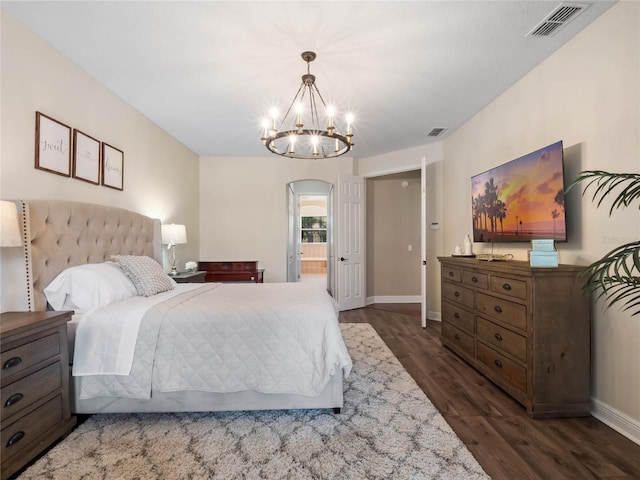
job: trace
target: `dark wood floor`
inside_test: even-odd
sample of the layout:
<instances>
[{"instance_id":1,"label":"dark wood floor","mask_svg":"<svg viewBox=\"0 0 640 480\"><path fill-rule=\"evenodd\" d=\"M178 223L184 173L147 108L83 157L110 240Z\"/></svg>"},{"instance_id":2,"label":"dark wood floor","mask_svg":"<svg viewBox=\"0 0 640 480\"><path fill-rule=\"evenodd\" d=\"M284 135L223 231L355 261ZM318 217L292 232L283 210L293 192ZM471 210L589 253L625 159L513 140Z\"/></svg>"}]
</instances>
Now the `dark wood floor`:
<instances>
[{"instance_id":1,"label":"dark wood floor","mask_svg":"<svg viewBox=\"0 0 640 480\"><path fill-rule=\"evenodd\" d=\"M440 322L429 322L426 329L420 328L419 305L377 304L364 308L340 313L340 322L364 322L372 325L489 475L495 480L554 479L640 479L640 447L593 417L564 419L533 420L527 416L525 409L453 353L440 345Z\"/></svg>"}]
</instances>

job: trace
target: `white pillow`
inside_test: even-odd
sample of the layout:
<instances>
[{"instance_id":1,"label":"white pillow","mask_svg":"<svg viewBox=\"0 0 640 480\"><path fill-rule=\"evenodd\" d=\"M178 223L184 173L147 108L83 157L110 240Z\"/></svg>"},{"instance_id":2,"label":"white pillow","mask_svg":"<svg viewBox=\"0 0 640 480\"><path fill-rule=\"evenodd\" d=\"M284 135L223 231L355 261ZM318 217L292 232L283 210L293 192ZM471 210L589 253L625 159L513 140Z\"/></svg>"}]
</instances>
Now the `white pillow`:
<instances>
[{"instance_id":1,"label":"white pillow","mask_svg":"<svg viewBox=\"0 0 640 480\"><path fill-rule=\"evenodd\" d=\"M139 295L147 297L166 291L171 290L175 288L175 282L164 272L162 267L157 261L150 257L146 256L114 255L110 257L120 265L125 273L131 280L135 286Z\"/></svg>"},{"instance_id":2,"label":"white pillow","mask_svg":"<svg viewBox=\"0 0 640 480\"><path fill-rule=\"evenodd\" d=\"M62 272L43 290L48 302L54 310L74 310L78 313L108 305L137 295L136 287L125 274L118 264L111 262L93 264L86 264L68 268Z\"/></svg>"}]
</instances>

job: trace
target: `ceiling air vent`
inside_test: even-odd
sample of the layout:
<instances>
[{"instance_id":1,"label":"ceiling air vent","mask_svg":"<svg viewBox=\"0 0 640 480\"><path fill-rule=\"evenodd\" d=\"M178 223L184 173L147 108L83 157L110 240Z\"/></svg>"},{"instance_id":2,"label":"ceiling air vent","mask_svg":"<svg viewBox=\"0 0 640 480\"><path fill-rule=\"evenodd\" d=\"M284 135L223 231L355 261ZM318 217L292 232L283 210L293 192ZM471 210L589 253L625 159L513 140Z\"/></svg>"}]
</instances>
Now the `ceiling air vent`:
<instances>
[{"instance_id":1,"label":"ceiling air vent","mask_svg":"<svg viewBox=\"0 0 640 480\"><path fill-rule=\"evenodd\" d=\"M547 37L552 35L571 20L572 20L589 6L589 4L583 3L561 3L544 19L533 28L526 36Z\"/></svg>"},{"instance_id":2,"label":"ceiling air vent","mask_svg":"<svg viewBox=\"0 0 640 480\"><path fill-rule=\"evenodd\" d=\"M433 128L428 134L429 137L436 137L440 135L445 129L446 128Z\"/></svg>"}]
</instances>

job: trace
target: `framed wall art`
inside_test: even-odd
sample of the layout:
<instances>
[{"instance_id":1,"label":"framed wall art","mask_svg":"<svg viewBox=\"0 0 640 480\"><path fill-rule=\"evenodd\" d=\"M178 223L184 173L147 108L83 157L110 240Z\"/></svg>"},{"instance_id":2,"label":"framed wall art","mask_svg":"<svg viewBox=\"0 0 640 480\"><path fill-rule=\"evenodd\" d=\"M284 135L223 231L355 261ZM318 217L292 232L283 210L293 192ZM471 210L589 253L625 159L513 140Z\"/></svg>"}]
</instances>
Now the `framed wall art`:
<instances>
[{"instance_id":1,"label":"framed wall art","mask_svg":"<svg viewBox=\"0 0 640 480\"><path fill-rule=\"evenodd\" d=\"M36 112L35 153L35 168L43 170L63 176L69 177L71 168L71 128L64 124L40 112Z\"/></svg>"},{"instance_id":2,"label":"framed wall art","mask_svg":"<svg viewBox=\"0 0 640 480\"><path fill-rule=\"evenodd\" d=\"M74 128L73 133L73 157L72 176L74 178L98 185L100 181L101 168L100 161L100 141Z\"/></svg>"},{"instance_id":3,"label":"framed wall art","mask_svg":"<svg viewBox=\"0 0 640 480\"><path fill-rule=\"evenodd\" d=\"M102 142L102 185L119 190L123 190L123 180L124 152L106 143Z\"/></svg>"}]
</instances>

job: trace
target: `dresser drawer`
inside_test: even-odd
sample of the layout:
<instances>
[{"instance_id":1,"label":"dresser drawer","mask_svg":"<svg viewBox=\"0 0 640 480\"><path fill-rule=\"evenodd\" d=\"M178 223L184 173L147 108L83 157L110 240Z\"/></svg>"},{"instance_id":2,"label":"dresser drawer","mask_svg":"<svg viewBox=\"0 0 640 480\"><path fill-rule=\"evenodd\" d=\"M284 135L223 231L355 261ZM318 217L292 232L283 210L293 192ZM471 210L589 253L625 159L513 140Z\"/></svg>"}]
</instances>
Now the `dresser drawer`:
<instances>
[{"instance_id":1,"label":"dresser drawer","mask_svg":"<svg viewBox=\"0 0 640 480\"><path fill-rule=\"evenodd\" d=\"M460 282L462 277L462 269L450 267L443 264L441 274L443 279L446 279L455 282Z\"/></svg>"},{"instance_id":2,"label":"dresser drawer","mask_svg":"<svg viewBox=\"0 0 640 480\"><path fill-rule=\"evenodd\" d=\"M446 301L443 302L442 321L448 323L452 324L458 327L473 333L475 332L474 323L474 315L473 313L462 308L458 305Z\"/></svg>"},{"instance_id":3,"label":"dresser drawer","mask_svg":"<svg viewBox=\"0 0 640 480\"><path fill-rule=\"evenodd\" d=\"M0 353L0 363L2 366L2 376L5 378L20 372L42 361L59 354L60 352L60 342L58 333L56 333L4 352Z\"/></svg>"},{"instance_id":4,"label":"dresser drawer","mask_svg":"<svg viewBox=\"0 0 640 480\"><path fill-rule=\"evenodd\" d=\"M60 362L59 361L51 365L6 386L0 391L2 418L6 418L21 411L26 407L56 390L62 388L62 371Z\"/></svg>"},{"instance_id":5,"label":"dresser drawer","mask_svg":"<svg viewBox=\"0 0 640 480\"><path fill-rule=\"evenodd\" d=\"M526 361L527 347L526 337L522 336L485 319L478 317L476 325L478 338L489 344L493 345L500 350L510 354L523 361Z\"/></svg>"},{"instance_id":6,"label":"dresser drawer","mask_svg":"<svg viewBox=\"0 0 640 480\"><path fill-rule=\"evenodd\" d=\"M488 275L471 271L464 270L462 273L462 284L484 289L484 290L488 289L489 282L488 279Z\"/></svg>"},{"instance_id":7,"label":"dresser drawer","mask_svg":"<svg viewBox=\"0 0 640 480\"><path fill-rule=\"evenodd\" d=\"M56 396L24 417L7 426L2 428L1 456L3 461L19 453L32 443L38 441L40 435L47 430L63 421L63 417L62 396Z\"/></svg>"},{"instance_id":8,"label":"dresser drawer","mask_svg":"<svg viewBox=\"0 0 640 480\"><path fill-rule=\"evenodd\" d=\"M523 392L526 392L527 386L527 377L526 368L511 360L495 350L478 340L476 352L477 359L495 373Z\"/></svg>"},{"instance_id":9,"label":"dresser drawer","mask_svg":"<svg viewBox=\"0 0 640 480\"><path fill-rule=\"evenodd\" d=\"M468 334L454 326L447 323L442 323L441 328L441 333L444 338L471 357L475 356L475 344L474 337Z\"/></svg>"},{"instance_id":10,"label":"dresser drawer","mask_svg":"<svg viewBox=\"0 0 640 480\"><path fill-rule=\"evenodd\" d=\"M527 299L527 282L522 280L516 280L509 278L494 275L491 278L491 290L495 292L521 299Z\"/></svg>"},{"instance_id":11,"label":"dresser drawer","mask_svg":"<svg viewBox=\"0 0 640 480\"><path fill-rule=\"evenodd\" d=\"M495 319L520 329L526 332L526 327L527 311L526 306L478 292L476 296L476 307L478 311L492 319Z\"/></svg>"},{"instance_id":12,"label":"dresser drawer","mask_svg":"<svg viewBox=\"0 0 640 480\"><path fill-rule=\"evenodd\" d=\"M257 267L258 261L216 261L212 262L204 261L200 261L198 264L198 268L202 270L211 271L256 271Z\"/></svg>"},{"instance_id":13,"label":"dresser drawer","mask_svg":"<svg viewBox=\"0 0 640 480\"><path fill-rule=\"evenodd\" d=\"M253 282L258 283L260 277L258 272L233 272L210 272L206 274L205 279L206 282Z\"/></svg>"},{"instance_id":14,"label":"dresser drawer","mask_svg":"<svg viewBox=\"0 0 640 480\"><path fill-rule=\"evenodd\" d=\"M443 282L442 291L443 299L449 300L467 307L471 309L474 307L474 291L471 289L463 287L459 285L453 284L447 282Z\"/></svg>"}]
</instances>

